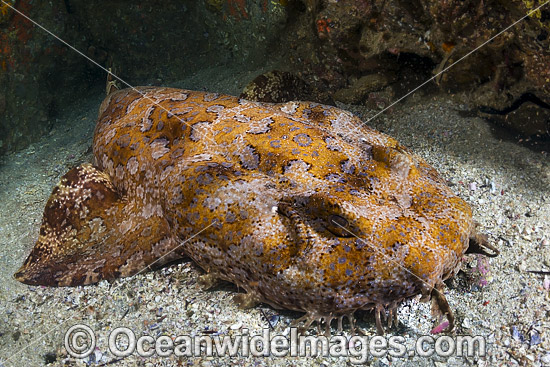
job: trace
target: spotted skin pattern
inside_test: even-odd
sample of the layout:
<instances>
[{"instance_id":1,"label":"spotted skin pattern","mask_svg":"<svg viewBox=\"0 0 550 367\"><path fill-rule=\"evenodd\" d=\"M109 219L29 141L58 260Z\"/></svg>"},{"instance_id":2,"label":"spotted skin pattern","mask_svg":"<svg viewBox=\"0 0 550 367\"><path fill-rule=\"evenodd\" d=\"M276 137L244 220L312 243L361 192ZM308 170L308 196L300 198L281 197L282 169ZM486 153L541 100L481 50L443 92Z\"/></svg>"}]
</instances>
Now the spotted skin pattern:
<instances>
[{"instance_id":1,"label":"spotted skin pattern","mask_svg":"<svg viewBox=\"0 0 550 367\"><path fill-rule=\"evenodd\" d=\"M314 320L351 317L356 310L376 310L377 323L380 330L380 312L390 311L390 323L399 302L420 294L435 299L435 309L453 318L442 293L443 281L456 273L474 227L470 207L451 191L433 168L392 138L362 125L359 119L345 110L309 102L275 104L252 102L225 95L167 88L141 87L137 90L125 89L108 96L100 108L93 145L94 165L84 164L69 171L54 190L47 203L37 243L15 278L31 285L76 286L135 274L148 266L189 256L206 271L209 277L229 281L248 292L238 298L246 306L262 301L274 307L307 312L304 319L307 326Z\"/></svg>"}]
</instances>

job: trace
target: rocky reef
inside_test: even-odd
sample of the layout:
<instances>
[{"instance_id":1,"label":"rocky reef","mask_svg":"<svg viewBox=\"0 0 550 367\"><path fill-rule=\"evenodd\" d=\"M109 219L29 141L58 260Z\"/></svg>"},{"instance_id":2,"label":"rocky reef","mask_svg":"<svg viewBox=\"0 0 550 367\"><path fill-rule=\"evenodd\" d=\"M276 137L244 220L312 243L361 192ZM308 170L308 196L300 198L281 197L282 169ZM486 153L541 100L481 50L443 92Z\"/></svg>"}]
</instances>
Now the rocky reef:
<instances>
[{"instance_id":1,"label":"rocky reef","mask_svg":"<svg viewBox=\"0 0 550 367\"><path fill-rule=\"evenodd\" d=\"M450 94L455 94L483 116L490 117L527 136L548 136L549 125L550 53L548 34L550 23L550 7L544 6L535 11L543 2L522 0L500 1L416 0L412 1L312 0L300 1L303 21L294 23L297 38L289 40L300 46L293 57L297 65L302 65L306 79L321 80L317 85L333 91L334 99L342 102L372 104L373 95L376 100L400 97L428 78L434 77L431 84ZM523 16L525 19L510 27ZM378 103L381 109L386 103Z\"/></svg>"}]
</instances>

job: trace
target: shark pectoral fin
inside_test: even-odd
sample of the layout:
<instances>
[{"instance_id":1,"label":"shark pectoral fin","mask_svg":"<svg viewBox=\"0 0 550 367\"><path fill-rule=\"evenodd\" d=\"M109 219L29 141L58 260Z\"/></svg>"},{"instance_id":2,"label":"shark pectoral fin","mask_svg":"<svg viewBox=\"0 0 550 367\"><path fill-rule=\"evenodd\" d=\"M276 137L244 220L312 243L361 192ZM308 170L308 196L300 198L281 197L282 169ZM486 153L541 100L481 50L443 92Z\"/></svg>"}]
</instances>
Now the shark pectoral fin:
<instances>
[{"instance_id":1,"label":"shark pectoral fin","mask_svg":"<svg viewBox=\"0 0 550 367\"><path fill-rule=\"evenodd\" d=\"M90 164L85 164L68 171L54 189L46 205L38 240L22 267L14 274L17 280L30 285L73 286L94 283L100 280L132 275L152 265L158 265L183 257L181 253L172 250L177 249L177 242L171 237L168 223L164 218L160 206L119 196L108 175Z\"/></svg>"}]
</instances>

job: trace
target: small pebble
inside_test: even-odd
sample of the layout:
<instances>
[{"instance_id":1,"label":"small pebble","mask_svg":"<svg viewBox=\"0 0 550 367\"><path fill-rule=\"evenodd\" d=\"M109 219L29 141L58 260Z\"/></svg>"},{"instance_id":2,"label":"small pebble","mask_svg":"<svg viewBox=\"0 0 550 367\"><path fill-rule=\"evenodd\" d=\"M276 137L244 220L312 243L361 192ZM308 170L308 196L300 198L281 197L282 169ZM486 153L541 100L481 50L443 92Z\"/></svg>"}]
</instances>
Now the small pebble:
<instances>
[{"instance_id":1,"label":"small pebble","mask_svg":"<svg viewBox=\"0 0 550 367\"><path fill-rule=\"evenodd\" d=\"M444 330L449 326L449 322L448 321L444 321L444 322L440 324L434 328L429 332L432 334L438 334L442 332Z\"/></svg>"},{"instance_id":2,"label":"small pebble","mask_svg":"<svg viewBox=\"0 0 550 367\"><path fill-rule=\"evenodd\" d=\"M243 324L241 321L238 321L238 322L230 326L230 329L233 330L237 330L241 328L242 328Z\"/></svg>"},{"instance_id":3,"label":"small pebble","mask_svg":"<svg viewBox=\"0 0 550 367\"><path fill-rule=\"evenodd\" d=\"M541 343L542 341L542 340L539 333L535 330L531 333L530 344L530 346L533 346Z\"/></svg>"},{"instance_id":4,"label":"small pebble","mask_svg":"<svg viewBox=\"0 0 550 367\"><path fill-rule=\"evenodd\" d=\"M513 327L512 325L511 331L513 339L518 341L523 342L525 339L524 335L520 332L518 328L514 325Z\"/></svg>"},{"instance_id":5,"label":"small pebble","mask_svg":"<svg viewBox=\"0 0 550 367\"><path fill-rule=\"evenodd\" d=\"M280 316L278 315L272 315L274 316L270 316L268 320L269 320L269 322L272 326L276 326L278 323L280 319Z\"/></svg>"}]
</instances>

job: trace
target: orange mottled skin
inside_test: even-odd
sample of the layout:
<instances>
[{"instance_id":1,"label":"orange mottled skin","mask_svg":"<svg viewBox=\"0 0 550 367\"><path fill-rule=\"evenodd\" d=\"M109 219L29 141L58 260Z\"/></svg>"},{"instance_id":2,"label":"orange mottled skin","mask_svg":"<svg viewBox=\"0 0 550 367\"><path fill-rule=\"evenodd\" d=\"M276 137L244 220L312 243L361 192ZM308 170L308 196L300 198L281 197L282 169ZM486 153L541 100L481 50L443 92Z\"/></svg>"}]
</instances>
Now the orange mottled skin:
<instances>
[{"instance_id":1,"label":"orange mottled skin","mask_svg":"<svg viewBox=\"0 0 550 367\"><path fill-rule=\"evenodd\" d=\"M248 292L240 301L250 304L262 301L275 307L307 312L306 320L347 316L359 309L376 309L378 323L380 311L386 309L393 318L397 303L416 295L435 296L437 308L452 317L441 291L443 281L456 273L473 229L471 208L451 191L433 168L391 138L362 125L358 118L338 108L307 102L273 104L244 101L231 96L167 88L141 87L138 91L127 89L111 94L101 106L94 139L94 165L81 165L65 175L48 200L37 244L15 277L25 283L57 286L78 285L134 274L153 262L162 263L188 255L212 277L230 281Z\"/></svg>"}]
</instances>

